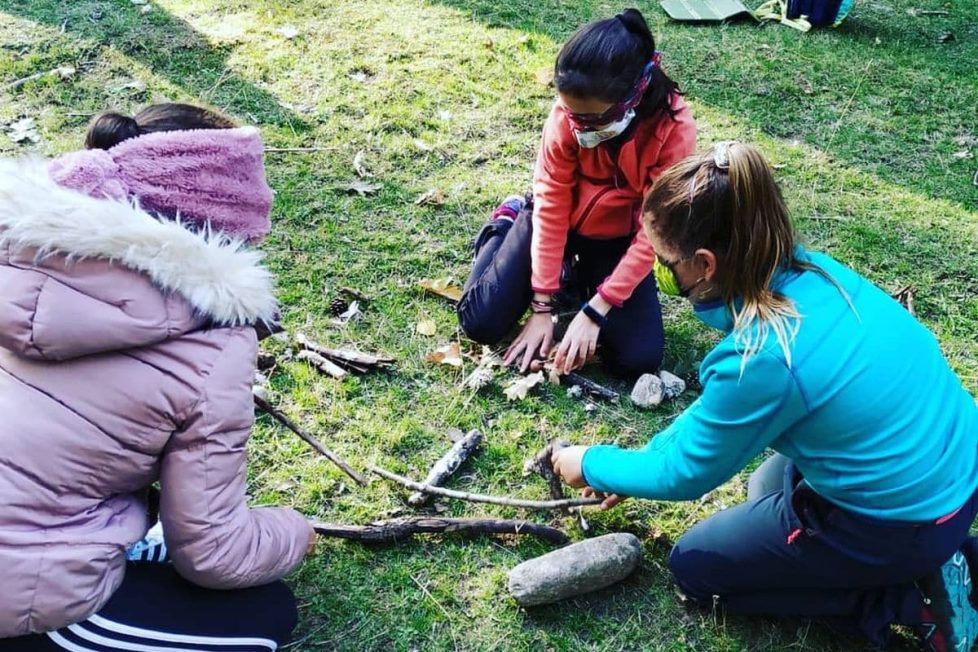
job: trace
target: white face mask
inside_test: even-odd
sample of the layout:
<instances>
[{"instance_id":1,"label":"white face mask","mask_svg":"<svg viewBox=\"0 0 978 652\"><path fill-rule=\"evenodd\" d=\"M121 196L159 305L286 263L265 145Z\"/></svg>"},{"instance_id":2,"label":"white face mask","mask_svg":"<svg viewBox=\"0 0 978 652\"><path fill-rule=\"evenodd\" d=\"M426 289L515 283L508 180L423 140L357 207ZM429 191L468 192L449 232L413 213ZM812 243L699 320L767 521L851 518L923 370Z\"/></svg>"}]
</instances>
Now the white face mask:
<instances>
[{"instance_id":1,"label":"white face mask","mask_svg":"<svg viewBox=\"0 0 978 652\"><path fill-rule=\"evenodd\" d=\"M603 142L616 137L625 131L635 116L635 110L630 110L618 121L607 125L600 129L593 131L575 131L575 135L580 146L587 149L595 148Z\"/></svg>"}]
</instances>

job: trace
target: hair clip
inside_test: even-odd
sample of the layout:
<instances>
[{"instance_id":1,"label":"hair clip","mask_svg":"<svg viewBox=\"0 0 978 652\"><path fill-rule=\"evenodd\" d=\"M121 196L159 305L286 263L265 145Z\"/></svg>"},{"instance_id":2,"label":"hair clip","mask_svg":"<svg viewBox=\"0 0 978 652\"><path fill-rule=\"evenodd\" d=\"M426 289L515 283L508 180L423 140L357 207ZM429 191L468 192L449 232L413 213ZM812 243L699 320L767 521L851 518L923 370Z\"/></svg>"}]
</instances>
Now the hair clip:
<instances>
[{"instance_id":1,"label":"hair clip","mask_svg":"<svg viewBox=\"0 0 978 652\"><path fill-rule=\"evenodd\" d=\"M729 149L731 145L737 144L738 141L732 140L730 141L722 141L715 144L714 149L714 163L718 169L728 169L730 165L729 154Z\"/></svg>"}]
</instances>

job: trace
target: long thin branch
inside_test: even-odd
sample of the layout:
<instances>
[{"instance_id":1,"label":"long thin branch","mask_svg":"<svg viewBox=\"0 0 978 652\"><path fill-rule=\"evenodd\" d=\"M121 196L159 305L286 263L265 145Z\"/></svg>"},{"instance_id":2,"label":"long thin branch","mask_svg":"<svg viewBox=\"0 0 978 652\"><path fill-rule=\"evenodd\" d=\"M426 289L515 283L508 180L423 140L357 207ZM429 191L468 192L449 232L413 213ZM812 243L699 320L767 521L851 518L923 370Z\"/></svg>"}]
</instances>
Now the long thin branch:
<instances>
[{"instance_id":1,"label":"long thin branch","mask_svg":"<svg viewBox=\"0 0 978 652\"><path fill-rule=\"evenodd\" d=\"M417 517L377 522L363 526L348 525L320 522L312 522L315 532L323 536L334 537L364 542L385 543L395 543L409 538L416 534L431 533L455 533L465 536L478 536L486 534L502 534L531 535L561 546L570 540L561 530L544 525L521 520L492 519L482 518L439 518Z\"/></svg>"},{"instance_id":2,"label":"long thin branch","mask_svg":"<svg viewBox=\"0 0 978 652\"><path fill-rule=\"evenodd\" d=\"M619 401L619 393L600 384L576 372L572 372L561 378L568 384L580 386L584 392L597 398L614 402Z\"/></svg>"},{"instance_id":3,"label":"long thin branch","mask_svg":"<svg viewBox=\"0 0 978 652\"><path fill-rule=\"evenodd\" d=\"M466 501L501 505L531 509L559 509L576 506L601 504L602 500L598 498L582 498L542 501L521 499L465 492L427 485L399 475L385 469L372 465L368 465L367 469L376 474L414 490Z\"/></svg>"},{"instance_id":4,"label":"long thin branch","mask_svg":"<svg viewBox=\"0 0 978 652\"><path fill-rule=\"evenodd\" d=\"M361 486L368 486L367 481L338 456L324 445L316 438L298 426L283 413L273 406L266 399L254 394L255 405L267 413L302 439L318 452L335 464L345 473Z\"/></svg>"}]
</instances>

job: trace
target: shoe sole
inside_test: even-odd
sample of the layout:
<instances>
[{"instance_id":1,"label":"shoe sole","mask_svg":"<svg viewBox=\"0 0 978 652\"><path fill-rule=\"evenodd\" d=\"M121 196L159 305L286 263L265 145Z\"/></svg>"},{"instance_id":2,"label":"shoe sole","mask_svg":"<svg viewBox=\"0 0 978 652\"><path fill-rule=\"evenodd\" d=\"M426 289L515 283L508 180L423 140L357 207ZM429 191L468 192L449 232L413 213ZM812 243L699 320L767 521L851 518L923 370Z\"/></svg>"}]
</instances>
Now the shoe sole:
<instances>
[{"instance_id":1,"label":"shoe sole","mask_svg":"<svg viewBox=\"0 0 978 652\"><path fill-rule=\"evenodd\" d=\"M953 650L957 652L970 652L972 647L978 636L978 613L971 604L972 581L971 570L964 554L959 551L955 553L949 561L942 566L941 573L948 600L952 613L948 614L949 618L961 624L964 628L953 628L953 635L950 642Z\"/></svg>"}]
</instances>

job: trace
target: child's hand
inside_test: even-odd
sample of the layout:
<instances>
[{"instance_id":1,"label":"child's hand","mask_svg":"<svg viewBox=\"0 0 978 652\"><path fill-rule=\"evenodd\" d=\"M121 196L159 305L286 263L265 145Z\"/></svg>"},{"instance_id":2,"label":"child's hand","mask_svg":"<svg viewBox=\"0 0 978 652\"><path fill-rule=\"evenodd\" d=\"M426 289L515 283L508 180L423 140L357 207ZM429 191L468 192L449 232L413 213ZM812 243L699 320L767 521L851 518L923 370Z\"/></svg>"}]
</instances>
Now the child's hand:
<instances>
[{"instance_id":1,"label":"child's hand","mask_svg":"<svg viewBox=\"0 0 978 652\"><path fill-rule=\"evenodd\" d=\"M628 498L627 496L620 496L616 494L604 494L595 490L591 487L588 486L583 489L582 494L584 498L595 496L603 499L603 500L600 506L602 510L607 510L616 506Z\"/></svg>"},{"instance_id":2,"label":"child's hand","mask_svg":"<svg viewBox=\"0 0 978 652\"><path fill-rule=\"evenodd\" d=\"M568 374L577 369L584 366L595 354L600 331L600 327L582 312L579 312L571 322L558 348L554 362L556 368L563 374Z\"/></svg>"},{"instance_id":3,"label":"child's hand","mask_svg":"<svg viewBox=\"0 0 978 652\"><path fill-rule=\"evenodd\" d=\"M537 355L544 358L548 355L553 338L554 326L551 315L544 313L535 313L530 316L521 332L508 349L504 357L504 364L508 366L519 360L520 373L525 373Z\"/></svg>"},{"instance_id":4,"label":"child's hand","mask_svg":"<svg viewBox=\"0 0 978 652\"><path fill-rule=\"evenodd\" d=\"M586 486L582 470L582 463L583 457L588 448L585 446L569 446L554 451L551 458L552 463L555 474L563 480L568 485L575 488L581 488Z\"/></svg>"}]
</instances>

